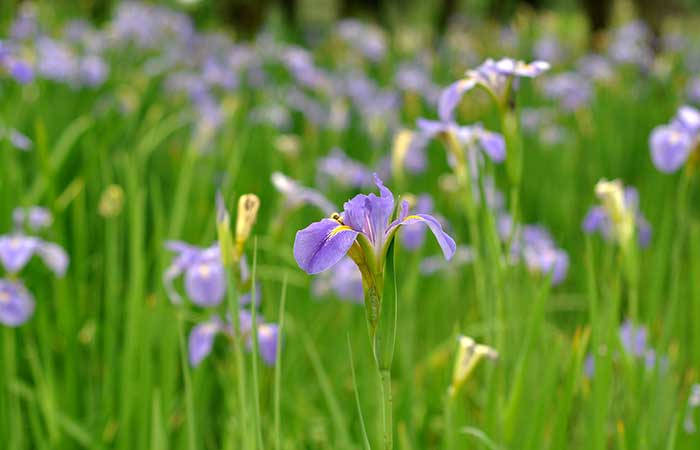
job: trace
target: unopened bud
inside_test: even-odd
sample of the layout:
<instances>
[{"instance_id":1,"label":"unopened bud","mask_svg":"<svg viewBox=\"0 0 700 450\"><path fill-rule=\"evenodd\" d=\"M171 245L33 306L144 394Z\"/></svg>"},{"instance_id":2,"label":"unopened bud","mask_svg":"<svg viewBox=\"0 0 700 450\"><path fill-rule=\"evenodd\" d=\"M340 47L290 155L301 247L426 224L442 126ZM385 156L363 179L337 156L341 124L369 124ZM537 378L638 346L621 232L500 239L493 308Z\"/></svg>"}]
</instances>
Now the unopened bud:
<instances>
[{"instance_id":1,"label":"unopened bud","mask_svg":"<svg viewBox=\"0 0 700 450\"><path fill-rule=\"evenodd\" d=\"M240 197L238 203L238 209L236 227L236 246L238 255L242 254L243 247L249 238L254 224L255 224L260 204L259 198L254 194L247 194Z\"/></svg>"},{"instance_id":2,"label":"unopened bud","mask_svg":"<svg viewBox=\"0 0 700 450\"><path fill-rule=\"evenodd\" d=\"M100 215L106 218L110 218L117 217L122 211L124 203L124 190L119 185L113 184L105 189L100 198L98 208Z\"/></svg>"}]
</instances>

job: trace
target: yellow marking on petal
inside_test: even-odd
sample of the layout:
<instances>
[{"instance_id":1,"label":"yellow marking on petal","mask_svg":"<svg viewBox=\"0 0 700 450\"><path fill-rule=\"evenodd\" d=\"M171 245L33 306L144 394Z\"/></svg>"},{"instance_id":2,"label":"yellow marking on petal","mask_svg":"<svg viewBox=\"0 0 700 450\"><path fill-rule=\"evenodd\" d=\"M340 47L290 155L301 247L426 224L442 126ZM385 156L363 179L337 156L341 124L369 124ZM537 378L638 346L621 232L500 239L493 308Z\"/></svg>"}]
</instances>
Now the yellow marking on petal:
<instances>
[{"instance_id":1,"label":"yellow marking on petal","mask_svg":"<svg viewBox=\"0 0 700 450\"><path fill-rule=\"evenodd\" d=\"M349 226L345 225L339 225L330 231L328 235L328 239L329 239L333 237L339 233L343 231L349 231L353 229Z\"/></svg>"},{"instance_id":2,"label":"yellow marking on petal","mask_svg":"<svg viewBox=\"0 0 700 450\"><path fill-rule=\"evenodd\" d=\"M408 216L404 218L402 222L404 222L410 219L417 219L423 221L425 220L421 217L417 215L408 215Z\"/></svg>"},{"instance_id":3,"label":"yellow marking on petal","mask_svg":"<svg viewBox=\"0 0 700 450\"><path fill-rule=\"evenodd\" d=\"M198 270L200 275L205 279L209 277L211 272L211 269L208 264L203 264L199 266Z\"/></svg>"}]
</instances>

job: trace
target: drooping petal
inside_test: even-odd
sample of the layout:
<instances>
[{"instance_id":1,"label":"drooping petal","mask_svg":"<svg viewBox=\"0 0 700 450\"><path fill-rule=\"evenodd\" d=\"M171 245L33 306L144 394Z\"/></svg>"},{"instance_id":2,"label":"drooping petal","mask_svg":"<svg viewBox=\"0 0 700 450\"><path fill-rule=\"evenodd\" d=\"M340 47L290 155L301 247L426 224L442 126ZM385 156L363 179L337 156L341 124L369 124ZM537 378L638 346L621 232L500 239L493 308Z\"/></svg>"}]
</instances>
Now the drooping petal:
<instances>
[{"instance_id":1,"label":"drooping petal","mask_svg":"<svg viewBox=\"0 0 700 450\"><path fill-rule=\"evenodd\" d=\"M185 276L185 290L193 302L198 305L205 307L213 307L219 305L223 299L225 292L226 284L223 266L219 263L206 261L202 261L192 265L187 270Z\"/></svg>"},{"instance_id":2,"label":"drooping petal","mask_svg":"<svg viewBox=\"0 0 700 450\"><path fill-rule=\"evenodd\" d=\"M456 81L450 85L441 93L438 104L438 113L441 121L446 122L452 121L454 117L454 111L461 100L462 96L476 85L476 81L472 78L466 78Z\"/></svg>"},{"instance_id":3,"label":"drooping petal","mask_svg":"<svg viewBox=\"0 0 700 450\"><path fill-rule=\"evenodd\" d=\"M603 208L599 206L595 206L590 208L583 221L582 226L585 233L590 234L598 231L602 232L608 225L609 220L607 214Z\"/></svg>"},{"instance_id":4,"label":"drooping petal","mask_svg":"<svg viewBox=\"0 0 700 450\"><path fill-rule=\"evenodd\" d=\"M19 326L26 322L33 314L35 305L34 299L30 292L19 282L0 279L0 323L8 326L15 327Z\"/></svg>"},{"instance_id":5,"label":"drooping petal","mask_svg":"<svg viewBox=\"0 0 700 450\"><path fill-rule=\"evenodd\" d=\"M221 325L218 321L215 320L197 325L191 330L188 340L188 351L190 364L194 367L198 366L202 361L205 358L211 353L216 335L221 331Z\"/></svg>"},{"instance_id":6,"label":"drooping petal","mask_svg":"<svg viewBox=\"0 0 700 450\"><path fill-rule=\"evenodd\" d=\"M262 359L268 366L272 366L275 364L277 357L277 351L279 343L279 327L275 324L260 324L258 327L258 336L259 352Z\"/></svg>"},{"instance_id":7,"label":"drooping petal","mask_svg":"<svg viewBox=\"0 0 700 450\"><path fill-rule=\"evenodd\" d=\"M63 277L67 269L69 262L69 257L63 248L56 244L48 242L41 242L37 248L37 253L48 268L54 272L59 277Z\"/></svg>"},{"instance_id":8,"label":"drooping petal","mask_svg":"<svg viewBox=\"0 0 700 450\"><path fill-rule=\"evenodd\" d=\"M359 232L346 225L342 225L332 219L322 219L297 232L294 245L294 257L299 266L309 274L315 274L324 271L338 262L347 252L353 244Z\"/></svg>"},{"instance_id":9,"label":"drooping petal","mask_svg":"<svg viewBox=\"0 0 700 450\"><path fill-rule=\"evenodd\" d=\"M494 162L499 163L504 161L506 157L506 150L505 139L501 134L481 129L478 133L478 138L479 144L482 149Z\"/></svg>"},{"instance_id":10,"label":"drooping petal","mask_svg":"<svg viewBox=\"0 0 700 450\"><path fill-rule=\"evenodd\" d=\"M456 251L456 245L454 240L445 232L437 219L430 215L426 214L414 214L408 216L395 226L409 225L417 223L421 223L427 226L434 235L443 252L445 259L450 260ZM394 230L389 229L386 233L390 233Z\"/></svg>"},{"instance_id":11,"label":"drooping petal","mask_svg":"<svg viewBox=\"0 0 700 450\"><path fill-rule=\"evenodd\" d=\"M20 234L10 235L0 236L0 260L6 271L13 274L19 272L26 265L37 249L39 245L39 239Z\"/></svg>"}]
</instances>

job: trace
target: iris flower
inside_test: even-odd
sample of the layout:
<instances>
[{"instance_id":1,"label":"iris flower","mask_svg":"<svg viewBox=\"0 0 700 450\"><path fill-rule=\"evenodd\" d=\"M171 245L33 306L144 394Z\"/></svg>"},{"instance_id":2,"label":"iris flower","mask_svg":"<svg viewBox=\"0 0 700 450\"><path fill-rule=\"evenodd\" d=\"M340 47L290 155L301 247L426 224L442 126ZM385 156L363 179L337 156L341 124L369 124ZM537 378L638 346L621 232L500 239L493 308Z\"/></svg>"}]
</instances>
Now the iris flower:
<instances>
[{"instance_id":1,"label":"iris flower","mask_svg":"<svg viewBox=\"0 0 700 450\"><path fill-rule=\"evenodd\" d=\"M482 87L491 95L500 102L505 101L506 93L513 79L522 77L534 78L550 69L550 64L544 61L536 61L528 63L510 58L504 58L497 61L488 59L474 70L467 71L466 77L455 82L446 88L440 96L438 107L439 116L442 121L447 122L454 119L454 111L465 93L478 86Z\"/></svg>"},{"instance_id":2,"label":"iris flower","mask_svg":"<svg viewBox=\"0 0 700 450\"><path fill-rule=\"evenodd\" d=\"M348 253L361 270L372 269L376 272L382 269L388 248L400 226L416 223L422 223L430 228L437 240L446 259L450 259L454 254L456 247L454 240L443 231L439 222L432 216L425 214L409 214L407 201L402 203L398 219L391 221L395 206L393 194L384 184L375 174L375 181L381 196L359 194L344 204L344 213L337 214L310 225L297 233L294 245L294 256L299 266L309 274L320 273L335 265Z\"/></svg>"},{"instance_id":3,"label":"iris flower","mask_svg":"<svg viewBox=\"0 0 700 450\"><path fill-rule=\"evenodd\" d=\"M682 167L688 160L693 151L697 151L700 134L700 111L690 106L682 106L670 124L657 126L652 132L649 139L652 161L655 167L660 171L666 173L673 173Z\"/></svg>"},{"instance_id":4,"label":"iris flower","mask_svg":"<svg viewBox=\"0 0 700 450\"><path fill-rule=\"evenodd\" d=\"M188 340L188 350L190 363L193 367L197 366L211 353L216 336L222 334L232 339L234 338L233 328L230 321L225 322L215 315L209 321L199 324L192 328ZM258 342L258 350L264 363L270 366L275 364L279 339L279 328L277 324L260 322L257 324ZM248 349L252 348L252 317L250 311L242 310L239 313L242 337L246 340Z\"/></svg>"}]
</instances>

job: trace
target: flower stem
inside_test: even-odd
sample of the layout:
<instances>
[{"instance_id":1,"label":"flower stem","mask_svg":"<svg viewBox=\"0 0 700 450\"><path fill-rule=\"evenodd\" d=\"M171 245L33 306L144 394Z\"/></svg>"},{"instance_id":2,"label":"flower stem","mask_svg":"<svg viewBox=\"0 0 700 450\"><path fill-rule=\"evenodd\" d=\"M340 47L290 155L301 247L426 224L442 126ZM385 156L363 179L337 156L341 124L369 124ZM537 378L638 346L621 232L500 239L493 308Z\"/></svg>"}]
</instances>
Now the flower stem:
<instances>
[{"instance_id":1,"label":"flower stem","mask_svg":"<svg viewBox=\"0 0 700 450\"><path fill-rule=\"evenodd\" d=\"M391 383L391 375L389 369L384 369L379 372L381 381L382 399L383 399L382 408L384 431L384 447L383 445L384 450L392 450L393 446L393 401Z\"/></svg>"}]
</instances>

